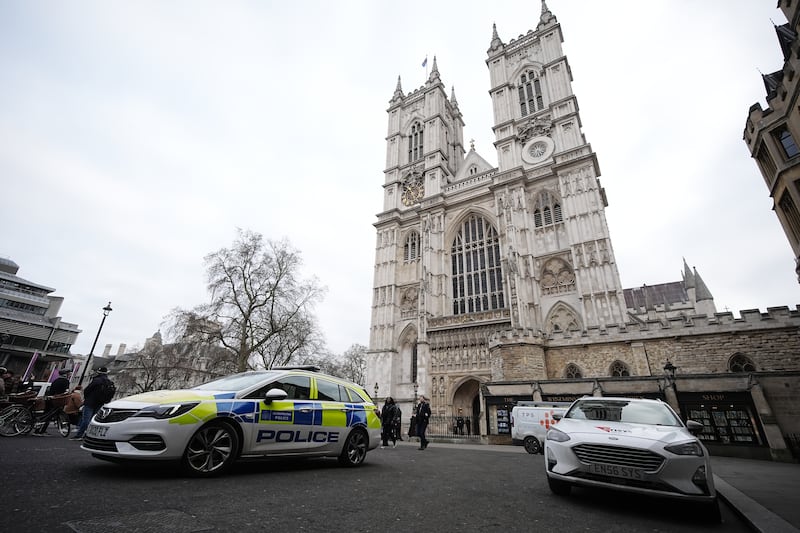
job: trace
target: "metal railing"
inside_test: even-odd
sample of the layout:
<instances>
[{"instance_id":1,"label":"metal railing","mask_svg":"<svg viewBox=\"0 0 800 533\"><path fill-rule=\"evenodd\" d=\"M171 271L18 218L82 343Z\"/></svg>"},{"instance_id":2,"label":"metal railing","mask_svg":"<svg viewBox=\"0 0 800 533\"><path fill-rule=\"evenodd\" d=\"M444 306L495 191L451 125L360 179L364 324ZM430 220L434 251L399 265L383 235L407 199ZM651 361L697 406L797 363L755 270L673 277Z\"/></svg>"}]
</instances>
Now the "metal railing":
<instances>
[{"instance_id":1,"label":"metal railing","mask_svg":"<svg viewBox=\"0 0 800 533\"><path fill-rule=\"evenodd\" d=\"M457 441L471 442L480 440L480 433L479 425L475 417L469 416L462 416L463 424L458 424L458 418L453 416L439 416L435 415L430 417L426 433L427 439L445 439ZM409 427L405 425L405 431L404 435L409 435ZM416 428L412 427L411 436L415 436ZM415 424L415 420L412 416L412 420L408 423L413 426Z\"/></svg>"}]
</instances>

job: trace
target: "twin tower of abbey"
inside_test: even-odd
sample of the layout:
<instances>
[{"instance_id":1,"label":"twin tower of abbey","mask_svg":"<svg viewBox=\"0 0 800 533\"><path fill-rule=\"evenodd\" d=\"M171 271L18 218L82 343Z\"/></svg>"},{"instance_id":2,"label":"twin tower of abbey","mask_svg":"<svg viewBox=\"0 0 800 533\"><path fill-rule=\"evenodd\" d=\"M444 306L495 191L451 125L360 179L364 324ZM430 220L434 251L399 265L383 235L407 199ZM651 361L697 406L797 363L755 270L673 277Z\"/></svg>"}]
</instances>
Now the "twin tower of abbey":
<instances>
[{"instance_id":1,"label":"twin tower of abbey","mask_svg":"<svg viewBox=\"0 0 800 533\"><path fill-rule=\"evenodd\" d=\"M597 157L584 136L567 58L563 55L561 26L543 1L537 28L506 44L493 28L487 54L497 168L464 143L462 113L454 94L443 85L435 57L425 85L405 94L399 80L389 103L383 207L378 216L370 338L367 359L367 388L381 399L391 396L410 413L416 392L430 397L433 415L452 416L460 409L474 419L472 432L487 438L506 436L505 411L518 400L571 399L586 394L658 396L682 408L663 369L667 361L680 369L679 376L727 373L741 380L744 373L730 371L732 360L761 371L767 361L797 350L798 313L787 308L770 309L771 315L717 313L712 295L697 272L686 265L680 281L623 289L605 214L608 202L600 181ZM713 392L749 390L747 385L731 379L712 386ZM786 339L770 343L778 352L765 355L759 348L758 335ZM739 334L742 329L754 333L747 340ZM794 328L794 340L783 329Z\"/></svg>"}]
</instances>

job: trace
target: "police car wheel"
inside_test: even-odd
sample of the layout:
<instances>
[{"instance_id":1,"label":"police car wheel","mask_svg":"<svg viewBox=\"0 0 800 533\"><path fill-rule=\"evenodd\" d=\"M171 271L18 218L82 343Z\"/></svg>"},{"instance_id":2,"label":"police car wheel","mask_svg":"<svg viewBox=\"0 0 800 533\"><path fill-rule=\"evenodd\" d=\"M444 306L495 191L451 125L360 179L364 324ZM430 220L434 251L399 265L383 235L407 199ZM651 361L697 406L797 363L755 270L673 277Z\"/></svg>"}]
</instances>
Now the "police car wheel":
<instances>
[{"instance_id":1,"label":"police car wheel","mask_svg":"<svg viewBox=\"0 0 800 533\"><path fill-rule=\"evenodd\" d=\"M535 437L531 436L527 436L524 440L523 444L526 451L530 454L538 454L542 451L541 446L539 442Z\"/></svg>"},{"instance_id":2,"label":"police car wheel","mask_svg":"<svg viewBox=\"0 0 800 533\"><path fill-rule=\"evenodd\" d=\"M228 470L236 458L238 447L238 436L235 430L228 424L221 422L212 422L199 429L190 439L183 456L182 465L184 472L195 477L209 477L221 474Z\"/></svg>"},{"instance_id":3,"label":"police car wheel","mask_svg":"<svg viewBox=\"0 0 800 533\"><path fill-rule=\"evenodd\" d=\"M365 432L361 429L355 429L348 435L338 460L341 466L352 467L360 465L364 461L367 452L368 438Z\"/></svg>"}]
</instances>

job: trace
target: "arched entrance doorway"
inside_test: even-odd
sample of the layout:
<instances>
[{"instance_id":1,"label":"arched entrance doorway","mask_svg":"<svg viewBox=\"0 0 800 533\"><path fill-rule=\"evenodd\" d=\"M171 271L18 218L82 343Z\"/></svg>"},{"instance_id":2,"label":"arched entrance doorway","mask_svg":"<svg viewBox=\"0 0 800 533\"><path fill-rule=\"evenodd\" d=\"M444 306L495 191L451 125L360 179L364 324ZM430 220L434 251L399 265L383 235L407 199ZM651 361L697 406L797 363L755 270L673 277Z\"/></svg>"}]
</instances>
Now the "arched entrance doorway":
<instances>
[{"instance_id":1,"label":"arched entrance doorway","mask_svg":"<svg viewBox=\"0 0 800 533\"><path fill-rule=\"evenodd\" d=\"M454 394L453 401L453 417L464 416L463 434L466 436L480 436L480 406L479 381L473 378L469 378L459 385Z\"/></svg>"}]
</instances>

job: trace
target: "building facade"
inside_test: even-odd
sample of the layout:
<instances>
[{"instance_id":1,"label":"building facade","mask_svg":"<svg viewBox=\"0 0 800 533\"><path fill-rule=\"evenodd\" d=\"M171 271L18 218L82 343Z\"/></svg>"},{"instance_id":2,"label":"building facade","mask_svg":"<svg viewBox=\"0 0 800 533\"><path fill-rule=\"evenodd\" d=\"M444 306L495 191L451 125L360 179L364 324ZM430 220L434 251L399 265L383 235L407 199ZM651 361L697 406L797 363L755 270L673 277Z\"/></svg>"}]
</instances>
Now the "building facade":
<instances>
[{"instance_id":1,"label":"building facade","mask_svg":"<svg viewBox=\"0 0 800 533\"><path fill-rule=\"evenodd\" d=\"M797 107L800 94L800 83L797 74L800 67L800 41L797 34L800 29L800 5L790 0L779 0L778 5L789 22L775 27L777 41L785 63L781 70L762 76L765 85L767 108L763 110L758 102L750 107L744 131L744 139L752 156L756 161L773 201L773 208L784 230L795 257L795 269L800 283L800 195L800 150L798 143L800 139L800 112Z\"/></svg>"},{"instance_id":2,"label":"building facade","mask_svg":"<svg viewBox=\"0 0 800 533\"><path fill-rule=\"evenodd\" d=\"M742 313L742 320L716 311L712 295L697 272L684 262L683 280L626 289L622 288L604 210L609 204L601 184L597 157L582 133L580 115L558 21L543 2L537 28L505 44L494 27L486 57L498 167L493 167L463 140L463 119L453 89L448 97L435 57L428 80L420 89L404 94L399 78L389 105L383 211L378 215L370 344L367 356L367 380L380 399L392 395L408 414L418 392L430 397L433 416L448 419L460 410L472 416L471 432L491 442L511 442L508 421L511 406L521 400L569 400L585 394L627 394L661 398L709 422L705 438L711 445L737 445L726 433L737 425L724 424L719 409L734 398L749 409L725 408L725 413L747 416L752 439L742 455L786 456L785 434L800 433L800 413L777 417L759 372L785 372L785 389L797 389L800 314L787 308ZM775 397L787 391L776 385Z\"/></svg>"},{"instance_id":3,"label":"building facade","mask_svg":"<svg viewBox=\"0 0 800 533\"><path fill-rule=\"evenodd\" d=\"M20 267L13 260L0 258L0 364L22 378L26 372L38 380L47 380L54 369L72 365L70 350L81 331L76 324L67 323L58 315L64 298L52 295L55 289L16 276Z\"/></svg>"}]
</instances>

